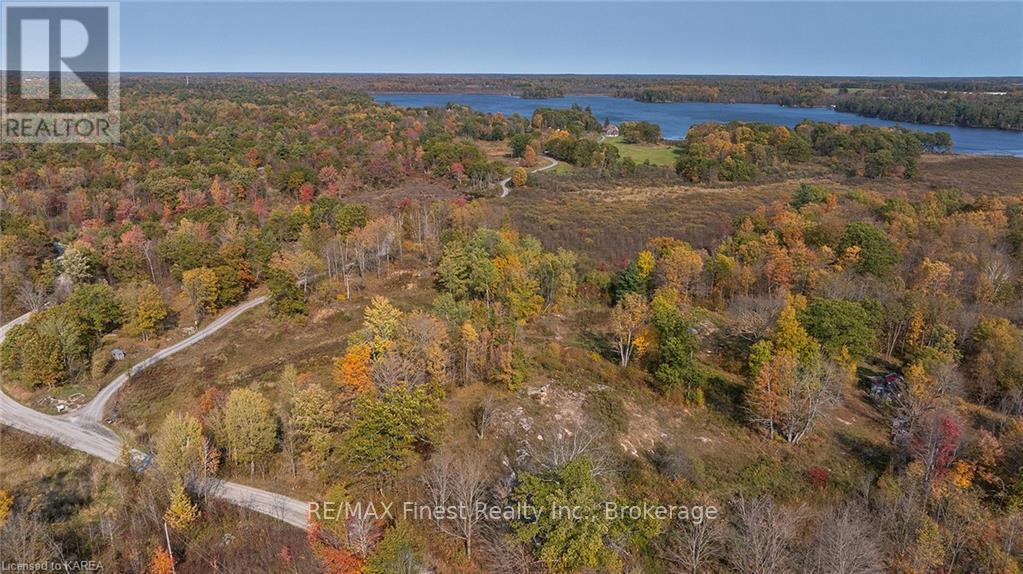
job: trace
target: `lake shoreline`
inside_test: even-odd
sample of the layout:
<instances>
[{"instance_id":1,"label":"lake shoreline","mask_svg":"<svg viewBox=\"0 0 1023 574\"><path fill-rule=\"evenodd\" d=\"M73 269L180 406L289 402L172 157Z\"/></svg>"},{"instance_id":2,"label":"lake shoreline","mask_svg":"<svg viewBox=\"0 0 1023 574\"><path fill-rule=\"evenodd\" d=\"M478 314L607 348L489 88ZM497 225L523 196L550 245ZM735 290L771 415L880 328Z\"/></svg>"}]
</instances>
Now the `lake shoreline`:
<instances>
[{"instance_id":1,"label":"lake shoreline","mask_svg":"<svg viewBox=\"0 0 1023 574\"><path fill-rule=\"evenodd\" d=\"M442 107L450 103L465 105L479 112L513 114L528 117L539 107L567 108L575 104L590 108L598 119L615 123L626 121L646 121L661 125L664 140L682 141L691 126L704 123L727 123L734 121L794 126L805 120L820 122L883 127L898 127L930 133L947 132L952 136L953 152L961 154L1023 157L1023 131L955 126L941 126L889 120L840 111L830 106L800 107L758 103L682 102L648 102L612 96L574 94L542 99L523 98L517 95L476 92L369 92L375 102L403 107Z\"/></svg>"},{"instance_id":2,"label":"lake shoreline","mask_svg":"<svg viewBox=\"0 0 1023 574\"><path fill-rule=\"evenodd\" d=\"M765 102L717 102L696 100L676 101L651 101L634 98L624 98L603 93L577 93L545 98L534 98L506 92L490 91L457 92L441 91L394 91L378 92L372 91L367 93L374 98L379 95L397 95L410 96L420 94L460 94L489 95L518 98L523 101L539 101L564 99L576 97L602 97L626 99L639 103L656 105L663 104L697 104L701 103L727 105L741 104L762 105L773 105L790 109L806 109L833 110L838 111L834 105L822 105L798 106ZM858 117L882 120L908 125L952 128L987 129L1012 133L1023 133L1023 128L1019 129L995 127L990 128L952 124L922 123L902 120L891 120L874 115L868 115L850 112L839 112L854 115Z\"/></svg>"}]
</instances>

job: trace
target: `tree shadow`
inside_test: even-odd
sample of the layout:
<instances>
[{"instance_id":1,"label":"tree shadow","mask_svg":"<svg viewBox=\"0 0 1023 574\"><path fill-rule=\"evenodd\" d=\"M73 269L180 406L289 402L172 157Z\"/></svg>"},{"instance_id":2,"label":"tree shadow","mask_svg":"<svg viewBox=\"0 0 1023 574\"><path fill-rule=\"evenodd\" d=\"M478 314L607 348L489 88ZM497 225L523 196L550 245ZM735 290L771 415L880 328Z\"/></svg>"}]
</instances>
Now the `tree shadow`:
<instances>
[{"instance_id":1,"label":"tree shadow","mask_svg":"<svg viewBox=\"0 0 1023 574\"><path fill-rule=\"evenodd\" d=\"M745 385L735 381L731 381L719 376L712 375L708 379L705 391L705 400L707 406L723 414L733 421L739 424L746 424Z\"/></svg>"},{"instance_id":2,"label":"tree shadow","mask_svg":"<svg viewBox=\"0 0 1023 574\"><path fill-rule=\"evenodd\" d=\"M619 360L618 353L608 340L606 334L590 329L584 329L580 336L581 347L588 351L593 352L605 359L617 363Z\"/></svg>"},{"instance_id":3,"label":"tree shadow","mask_svg":"<svg viewBox=\"0 0 1023 574\"><path fill-rule=\"evenodd\" d=\"M882 474L895 462L898 452L892 445L873 442L863 437L840 431L836 433L838 442L844 450L861 462L877 476Z\"/></svg>"}]
</instances>

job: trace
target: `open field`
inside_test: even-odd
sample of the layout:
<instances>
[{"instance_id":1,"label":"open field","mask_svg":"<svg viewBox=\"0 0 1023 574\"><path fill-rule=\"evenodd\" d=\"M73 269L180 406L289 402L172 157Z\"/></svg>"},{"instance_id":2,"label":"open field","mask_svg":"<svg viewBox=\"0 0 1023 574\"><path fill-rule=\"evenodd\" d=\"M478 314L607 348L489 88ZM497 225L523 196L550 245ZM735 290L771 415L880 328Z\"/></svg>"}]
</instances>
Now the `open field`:
<instances>
[{"instance_id":1,"label":"open field","mask_svg":"<svg viewBox=\"0 0 1023 574\"><path fill-rule=\"evenodd\" d=\"M949 155L923 155L920 162L919 182L932 188L955 187L967 193L997 195L1023 195L1023 158L991 156Z\"/></svg>"},{"instance_id":2,"label":"open field","mask_svg":"<svg viewBox=\"0 0 1023 574\"><path fill-rule=\"evenodd\" d=\"M674 167L677 157L673 150L673 147L662 145L640 144L628 144L613 138L605 140L605 142L617 147L623 157L627 157L640 164L647 162L653 165L669 167Z\"/></svg>"},{"instance_id":3,"label":"open field","mask_svg":"<svg viewBox=\"0 0 1023 574\"><path fill-rule=\"evenodd\" d=\"M718 187L687 185L605 185L566 181L553 183L559 192L537 185L510 195L503 205L516 227L539 238L549 247L565 247L592 256L594 260L621 261L639 251L649 239L659 236L678 237L700 248L712 248L731 230L733 217L777 201L789 201L802 183L813 183L827 186L837 193L861 190L906 197L917 197L939 189L955 187L971 195L1023 195L1023 159L1003 157L952 156L926 156L921 160L920 175L914 180L871 180L837 177L816 177L761 184L742 184Z\"/></svg>"},{"instance_id":4,"label":"open field","mask_svg":"<svg viewBox=\"0 0 1023 574\"><path fill-rule=\"evenodd\" d=\"M683 186L641 188L625 187L610 189L586 188L574 191L552 192L539 188L531 188L508 196L507 212L516 227L539 238L550 248L562 247L577 250L598 260L608 257L615 262L631 256L643 246L648 239L661 235L678 236L699 247L710 247L730 230L732 216L751 211L764 204L789 198L799 186L795 181L780 184L717 189Z\"/></svg>"},{"instance_id":5,"label":"open field","mask_svg":"<svg viewBox=\"0 0 1023 574\"><path fill-rule=\"evenodd\" d=\"M309 317L289 320L273 318L268 306L257 307L194 347L172 356L136 376L123 390L114 405L121 426L144 434L153 433L171 410L185 411L193 407L207 389L218 388L227 391L236 387L254 386L273 397L277 378L286 364L294 364L300 371L312 374L319 381L326 382L332 379L333 359L344 352L348 336L361 325L362 309L368 301L368 296L353 293L353 300L348 302L331 302L314 307ZM373 281L372 292L387 291L395 304L402 308L427 306L432 299L428 278L399 270L379 281Z\"/></svg>"}]
</instances>

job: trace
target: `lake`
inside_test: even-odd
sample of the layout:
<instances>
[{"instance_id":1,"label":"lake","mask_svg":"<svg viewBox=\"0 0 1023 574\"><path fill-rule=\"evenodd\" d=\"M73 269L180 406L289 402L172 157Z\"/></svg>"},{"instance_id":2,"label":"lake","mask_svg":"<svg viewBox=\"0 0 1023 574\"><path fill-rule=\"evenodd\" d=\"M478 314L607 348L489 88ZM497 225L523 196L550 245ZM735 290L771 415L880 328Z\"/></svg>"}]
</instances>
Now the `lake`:
<instances>
[{"instance_id":1,"label":"lake","mask_svg":"<svg viewBox=\"0 0 1023 574\"><path fill-rule=\"evenodd\" d=\"M598 120L616 123L641 120L659 124L666 139L683 139L691 125L708 122L746 121L793 126L805 119L823 122L885 126L901 125L911 129L930 132L945 131L951 134L954 152L971 154L1023 156L1023 132L976 128L937 126L895 122L840 112L827 108L793 108L770 104L735 104L688 102L680 103L646 103L629 99L604 96L570 96L547 99L523 99L517 96L505 95L458 93L378 93L372 95L377 102L404 107L443 107L450 103L464 104L480 112L514 114L530 117L537 107L567 108L576 103L583 107L589 106Z\"/></svg>"}]
</instances>

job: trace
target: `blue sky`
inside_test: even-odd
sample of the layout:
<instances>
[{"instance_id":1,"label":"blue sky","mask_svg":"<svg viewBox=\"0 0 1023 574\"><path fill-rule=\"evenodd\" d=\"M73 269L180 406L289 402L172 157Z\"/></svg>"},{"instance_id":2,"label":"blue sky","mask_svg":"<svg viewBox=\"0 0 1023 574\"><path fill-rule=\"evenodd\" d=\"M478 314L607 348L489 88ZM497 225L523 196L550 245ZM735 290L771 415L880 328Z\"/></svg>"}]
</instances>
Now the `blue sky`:
<instances>
[{"instance_id":1,"label":"blue sky","mask_svg":"<svg viewBox=\"0 0 1023 574\"><path fill-rule=\"evenodd\" d=\"M121 3L121 66L123 71L272 72L595 73L731 74L904 76L1023 76L1023 0L1008 2L755 1L751 2L448 2L155 2L126 0Z\"/></svg>"}]
</instances>

